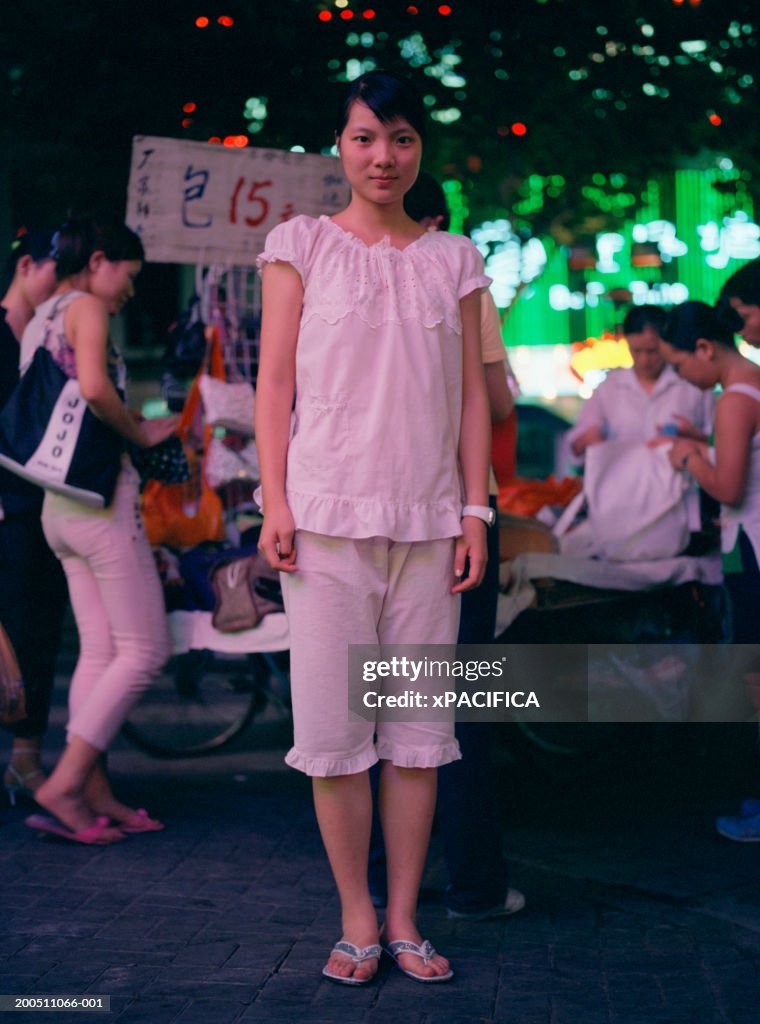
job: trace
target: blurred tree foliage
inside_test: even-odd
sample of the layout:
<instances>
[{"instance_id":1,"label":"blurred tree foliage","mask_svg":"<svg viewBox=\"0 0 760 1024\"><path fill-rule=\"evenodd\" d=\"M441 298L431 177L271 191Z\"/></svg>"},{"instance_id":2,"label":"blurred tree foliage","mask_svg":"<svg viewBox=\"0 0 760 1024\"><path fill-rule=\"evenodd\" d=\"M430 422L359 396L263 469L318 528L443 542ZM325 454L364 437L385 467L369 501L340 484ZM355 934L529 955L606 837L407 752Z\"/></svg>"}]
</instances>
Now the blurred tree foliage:
<instances>
[{"instance_id":1,"label":"blurred tree foliage","mask_svg":"<svg viewBox=\"0 0 760 1024\"><path fill-rule=\"evenodd\" d=\"M0 24L0 195L7 193L13 223L56 219L68 210L123 210L132 135L153 134L200 140L249 132L251 145L320 151L331 145L334 113L343 83L361 69L375 65L408 74L421 89L434 120L424 163L433 174L461 179L473 221L507 214L522 235L551 233L559 242L613 225L623 208L600 201L591 175L606 175L604 189L640 195L650 176L681 165L711 166L726 157L751 175L748 188L756 194L760 183L760 123L757 117L759 12L757 0L586 0L451 0L449 7L426 0L350 0L347 8L319 0L254 0L188 5L185 0L108 4L71 0L64 4L29 0L5 6ZM261 129L252 133L244 111L249 97L267 98ZM539 195L527 185L531 174L551 179ZM205 12L210 24L198 29L194 20Z\"/></svg>"}]
</instances>

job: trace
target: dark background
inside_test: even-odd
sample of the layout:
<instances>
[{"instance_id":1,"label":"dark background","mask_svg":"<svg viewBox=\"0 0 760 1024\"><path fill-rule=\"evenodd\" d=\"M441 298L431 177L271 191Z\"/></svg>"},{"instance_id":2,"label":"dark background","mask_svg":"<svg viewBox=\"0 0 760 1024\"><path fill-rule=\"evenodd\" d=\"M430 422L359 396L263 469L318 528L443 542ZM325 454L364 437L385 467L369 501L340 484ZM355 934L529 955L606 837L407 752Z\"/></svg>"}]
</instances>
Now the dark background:
<instances>
[{"instance_id":1,"label":"dark background","mask_svg":"<svg viewBox=\"0 0 760 1024\"><path fill-rule=\"evenodd\" d=\"M507 212L522 232L567 235L606 227L615 217L582 193L593 173L623 173L632 192L656 171L727 155L749 174L754 193L760 180L757 104L759 10L755 0L590 0L453 0L448 7L429 0L352 0L343 12L332 3L298 0L191 3L169 0L154 4L30 1L4 4L0 27L0 235L6 237L22 223L54 220L67 211L123 210L132 135L153 134L202 140L247 132L246 98L266 95L269 115L251 145L288 148L296 143L316 152L332 143L334 113L349 60L366 60L409 75L438 110L456 108L462 115L452 124L434 123L425 163L433 173L461 179L473 221ZM529 173L560 174L565 180L538 210L526 210L518 189ZM465 84L449 88L440 78L443 57L461 58L449 67ZM697 40L705 44L699 52L685 52L682 43ZM200 15L210 18L206 29L194 25ZM182 110L188 102L197 104L191 117ZM526 127L523 136L511 131L516 122Z\"/></svg>"}]
</instances>

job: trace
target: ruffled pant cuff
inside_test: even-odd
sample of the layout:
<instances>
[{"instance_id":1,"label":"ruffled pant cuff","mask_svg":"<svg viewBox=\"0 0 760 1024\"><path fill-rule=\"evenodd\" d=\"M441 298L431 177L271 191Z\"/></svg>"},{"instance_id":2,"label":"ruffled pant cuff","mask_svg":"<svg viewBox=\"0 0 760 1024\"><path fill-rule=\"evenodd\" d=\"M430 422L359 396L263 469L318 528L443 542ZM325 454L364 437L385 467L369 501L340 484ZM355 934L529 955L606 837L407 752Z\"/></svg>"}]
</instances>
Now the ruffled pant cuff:
<instances>
[{"instance_id":1,"label":"ruffled pant cuff","mask_svg":"<svg viewBox=\"0 0 760 1024\"><path fill-rule=\"evenodd\" d=\"M378 761L378 756L373 745L359 753L349 758L314 758L301 753L294 747L288 752L285 758L286 764L312 777L331 777L354 774L358 774L367 770Z\"/></svg>"},{"instance_id":2,"label":"ruffled pant cuff","mask_svg":"<svg viewBox=\"0 0 760 1024\"><path fill-rule=\"evenodd\" d=\"M453 739L448 743L424 748L408 747L386 740L381 740L377 746L378 759L389 760L397 767L414 768L428 768L439 767L461 759L461 753L458 742Z\"/></svg>"}]
</instances>

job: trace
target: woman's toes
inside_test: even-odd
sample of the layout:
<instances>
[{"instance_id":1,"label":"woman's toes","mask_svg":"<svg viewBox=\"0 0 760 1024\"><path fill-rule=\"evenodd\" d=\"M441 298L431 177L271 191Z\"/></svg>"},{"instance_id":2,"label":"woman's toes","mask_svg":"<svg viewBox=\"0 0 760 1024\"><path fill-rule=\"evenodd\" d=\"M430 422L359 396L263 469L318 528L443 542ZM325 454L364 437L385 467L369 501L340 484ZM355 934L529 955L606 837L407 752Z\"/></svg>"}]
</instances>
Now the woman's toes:
<instances>
[{"instance_id":1,"label":"woman's toes","mask_svg":"<svg viewBox=\"0 0 760 1024\"><path fill-rule=\"evenodd\" d=\"M366 980L370 978L376 973L377 967L377 960L373 958L356 965L353 976L359 980Z\"/></svg>"},{"instance_id":2,"label":"woman's toes","mask_svg":"<svg viewBox=\"0 0 760 1024\"><path fill-rule=\"evenodd\" d=\"M439 955L436 955L431 962L431 966L434 967L435 973L439 975L447 973L450 968L450 963L446 958Z\"/></svg>"},{"instance_id":3,"label":"woman's toes","mask_svg":"<svg viewBox=\"0 0 760 1024\"><path fill-rule=\"evenodd\" d=\"M352 960L342 955L335 955L330 957L328 964L329 969L334 973L342 977L351 977L355 972L354 970L355 966Z\"/></svg>"}]
</instances>

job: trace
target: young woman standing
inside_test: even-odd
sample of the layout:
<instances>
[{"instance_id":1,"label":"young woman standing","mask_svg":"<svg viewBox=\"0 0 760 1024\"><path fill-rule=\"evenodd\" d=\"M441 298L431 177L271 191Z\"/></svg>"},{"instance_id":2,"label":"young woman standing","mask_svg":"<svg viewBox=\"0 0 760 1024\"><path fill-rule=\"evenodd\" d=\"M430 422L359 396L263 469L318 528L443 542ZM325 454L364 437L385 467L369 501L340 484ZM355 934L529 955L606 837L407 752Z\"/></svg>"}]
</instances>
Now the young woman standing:
<instances>
[{"instance_id":1,"label":"young woman standing","mask_svg":"<svg viewBox=\"0 0 760 1024\"><path fill-rule=\"evenodd\" d=\"M256 432L261 461L264 520L259 547L283 577L290 628L295 741L287 762L312 776L317 819L341 900L343 936L324 967L325 976L346 984L365 984L375 975L381 953L377 921L368 891L366 871L371 815L368 767L382 759L380 806L388 860L388 905L381 937L386 951L406 974L421 982L447 981L454 972L416 930L416 905L435 801L437 767L460 757L451 722L350 722L346 710L348 644L454 644L457 635L460 593L479 584L485 568L488 508L489 415L479 347L480 290L488 284L479 253L466 238L425 231L404 212L403 198L418 174L425 132L424 105L408 83L384 72L371 72L351 83L336 125L337 146L352 193L348 207L334 217L297 217L271 231L259 263L263 266L263 312L261 358L257 389ZM296 397L294 431L290 429L294 392Z\"/></svg>"}]
</instances>

